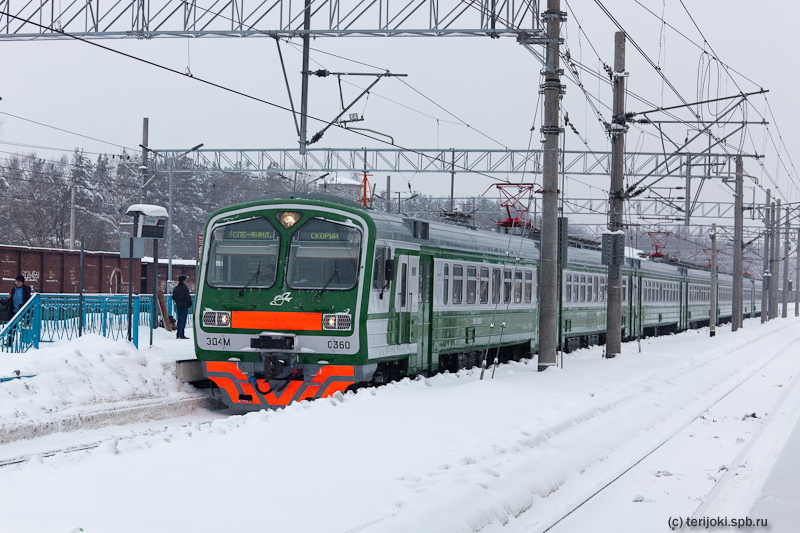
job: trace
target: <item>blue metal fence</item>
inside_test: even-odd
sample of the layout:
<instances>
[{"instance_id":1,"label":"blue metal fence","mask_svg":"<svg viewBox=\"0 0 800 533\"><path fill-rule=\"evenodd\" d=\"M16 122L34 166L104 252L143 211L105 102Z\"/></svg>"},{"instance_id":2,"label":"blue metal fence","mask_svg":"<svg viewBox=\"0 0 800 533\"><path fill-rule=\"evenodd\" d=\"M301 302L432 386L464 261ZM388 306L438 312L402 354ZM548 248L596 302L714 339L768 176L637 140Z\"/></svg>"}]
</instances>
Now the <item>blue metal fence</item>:
<instances>
[{"instance_id":1,"label":"blue metal fence","mask_svg":"<svg viewBox=\"0 0 800 533\"><path fill-rule=\"evenodd\" d=\"M96 294L84 295L82 308L77 294L34 294L11 320L0 327L0 351L17 353L26 351L31 348L38 348L40 343L77 337L82 333L93 333L115 339L127 339L128 331L128 313L129 301L127 295ZM153 295L134 295L132 303L133 308L131 325L132 341L138 348L139 326L151 327L153 318ZM168 314L172 313L172 306L171 296L166 297ZM186 326L191 327L191 315Z\"/></svg>"}]
</instances>

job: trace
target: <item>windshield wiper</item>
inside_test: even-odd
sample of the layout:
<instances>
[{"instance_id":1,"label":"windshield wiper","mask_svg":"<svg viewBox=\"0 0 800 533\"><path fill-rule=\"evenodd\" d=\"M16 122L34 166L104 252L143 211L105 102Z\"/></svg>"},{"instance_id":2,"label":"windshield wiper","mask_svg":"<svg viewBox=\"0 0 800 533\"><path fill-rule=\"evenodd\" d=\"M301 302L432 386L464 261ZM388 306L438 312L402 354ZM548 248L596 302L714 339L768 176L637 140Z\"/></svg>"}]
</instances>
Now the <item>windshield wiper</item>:
<instances>
[{"instance_id":1,"label":"windshield wiper","mask_svg":"<svg viewBox=\"0 0 800 533\"><path fill-rule=\"evenodd\" d=\"M251 277L246 284L242 287L238 293L238 296L242 297L245 291L250 285L258 282L258 278L260 275L260 271L261 261L259 261L257 269L255 273Z\"/></svg>"},{"instance_id":2,"label":"windshield wiper","mask_svg":"<svg viewBox=\"0 0 800 533\"><path fill-rule=\"evenodd\" d=\"M336 277L337 281L339 277L338 269L336 265L336 260L334 260L334 269L330 277L316 295L318 299Z\"/></svg>"}]
</instances>

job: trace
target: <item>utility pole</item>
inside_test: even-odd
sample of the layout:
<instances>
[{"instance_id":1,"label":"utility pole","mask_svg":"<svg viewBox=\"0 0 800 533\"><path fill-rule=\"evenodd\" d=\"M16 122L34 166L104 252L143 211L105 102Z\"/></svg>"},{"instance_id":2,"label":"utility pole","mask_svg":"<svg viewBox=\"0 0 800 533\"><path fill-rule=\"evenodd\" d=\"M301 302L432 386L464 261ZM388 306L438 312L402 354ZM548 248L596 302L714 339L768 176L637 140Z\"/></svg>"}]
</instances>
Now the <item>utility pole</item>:
<instances>
[{"instance_id":1,"label":"utility pole","mask_svg":"<svg viewBox=\"0 0 800 533\"><path fill-rule=\"evenodd\" d=\"M69 246L69 250L75 250L75 236L76 214L76 188L74 184L71 187L71 194L70 217L70 225Z\"/></svg>"},{"instance_id":2,"label":"utility pole","mask_svg":"<svg viewBox=\"0 0 800 533\"><path fill-rule=\"evenodd\" d=\"M784 252L782 260L783 264L783 278L781 300L781 318L787 318L788 310L789 274L789 255L790 243L789 239L790 229L790 207L785 208Z\"/></svg>"},{"instance_id":3,"label":"utility pole","mask_svg":"<svg viewBox=\"0 0 800 533\"><path fill-rule=\"evenodd\" d=\"M743 161L741 156L737 156L736 163L735 199L734 214L733 265L733 278L734 282L732 300L732 331L734 332L743 326L743 213Z\"/></svg>"},{"instance_id":4,"label":"utility pole","mask_svg":"<svg viewBox=\"0 0 800 533\"><path fill-rule=\"evenodd\" d=\"M564 90L560 77L562 72L559 66L561 20L565 17L560 8L560 0L547 0L547 10L543 14L547 27L546 63L543 73L545 78L540 91L544 93L544 123L541 128L543 139L543 152L542 223L540 237L540 289L538 370L543 371L557 363L558 313L558 187L559 139L561 130L559 126L559 113L560 101Z\"/></svg>"},{"instance_id":5,"label":"utility pole","mask_svg":"<svg viewBox=\"0 0 800 533\"><path fill-rule=\"evenodd\" d=\"M716 238L717 234L716 229L716 224L713 222L711 231L709 232L711 239L711 278L710 301L710 318L709 322L710 328L710 336L715 337L715 330L717 319L717 253Z\"/></svg>"},{"instance_id":6,"label":"utility pole","mask_svg":"<svg viewBox=\"0 0 800 533\"><path fill-rule=\"evenodd\" d=\"M140 171L140 179L139 202L144 204L144 189L146 181L146 171L148 167L148 156L149 150L142 150L142 159ZM149 147L149 118L144 116L143 123L142 146Z\"/></svg>"},{"instance_id":7,"label":"utility pole","mask_svg":"<svg viewBox=\"0 0 800 533\"><path fill-rule=\"evenodd\" d=\"M770 319L775 319L778 315L778 291L780 276L780 263L779 259L780 251L780 223L781 201L779 198L777 204L773 203L772 214L772 237L773 239L771 247L771 267L770 269L772 276L770 288Z\"/></svg>"},{"instance_id":8,"label":"utility pole","mask_svg":"<svg viewBox=\"0 0 800 533\"><path fill-rule=\"evenodd\" d=\"M761 306L761 323L766 322L769 318L768 309L770 280L771 276L770 269L770 244L771 240L770 227L770 217L771 189L767 189L766 194L766 202L764 212L764 220L765 228L764 233L763 256L763 265L762 269L763 275L762 283Z\"/></svg>"},{"instance_id":9,"label":"utility pole","mask_svg":"<svg viewBox=\"0 0 800 533\"><path fill-rule=\"evenodd\" d=\"M614 72L613 79L613 106L611 126L611 181L609 197L609 217L608 228L610 232L620 232L624 230L623 221L624 203L623 198L624 176L624 149L625 133L627 129L625 114L625 42L626 36L624 32L615 32ZM621 353L621 340L622 280L620 265L609 264L608 271L607 298L607 316L605 356L610 359Z\"/></svg>"},{"instance_id":10,"label":"utility pole","mask_svg":"<svg viewBox=\"0 0 800 533\"><path fill-rule=\"evenodd\" d=\"M392 212L391 189L391 176L387 175L386 182L386 197L385 206L387 212L390 213Z\"/></svg>"}]
</instances>

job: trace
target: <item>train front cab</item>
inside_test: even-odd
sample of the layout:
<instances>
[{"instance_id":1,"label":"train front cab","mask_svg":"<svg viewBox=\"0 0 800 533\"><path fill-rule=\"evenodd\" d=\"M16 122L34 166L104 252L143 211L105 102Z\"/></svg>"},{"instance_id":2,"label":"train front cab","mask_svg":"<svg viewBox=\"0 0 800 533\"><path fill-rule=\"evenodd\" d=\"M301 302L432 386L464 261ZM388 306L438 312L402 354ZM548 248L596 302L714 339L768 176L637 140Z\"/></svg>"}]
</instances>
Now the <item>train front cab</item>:
<instances>
[{"instance_id":1,"label":"train front cab","mask_svg":"<svg viewBox=\"0 0 800 533\"><path fill-rule=\"evenodd\" d=\"M242 411L285 406L294 401L328 396L370 378L375 365L364 365L366 346L359 318L365 311L365 275L370 229L367 217L332 207L288 202L284 204L271 202L275 205L251 205L217 213L207 225L196 311L196 352L204 367L205 376L222 390L224 403Z\"/></svg>"}]
</instances>

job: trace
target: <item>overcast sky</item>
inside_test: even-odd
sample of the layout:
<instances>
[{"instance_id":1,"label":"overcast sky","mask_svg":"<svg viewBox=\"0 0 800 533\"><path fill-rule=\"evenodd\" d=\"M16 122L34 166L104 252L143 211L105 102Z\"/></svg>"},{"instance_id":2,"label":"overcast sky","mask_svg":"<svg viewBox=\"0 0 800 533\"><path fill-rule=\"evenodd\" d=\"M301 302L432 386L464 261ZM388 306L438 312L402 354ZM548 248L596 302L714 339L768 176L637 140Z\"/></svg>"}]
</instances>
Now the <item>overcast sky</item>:
<instances>
[{"instance_id":1,"label":"overcast sky","mask_svg":"<svg viewBox=\"0 0 800 533\"><path fill-rule=\"evenodd\" d=\"M143 117L150 118L150 146L156 149L189 148L203 142L206 148L293 148L298 142L290 113L80 42L62 41L4 41L0 58L0 112L2 153L54 153L37 147L57 148L67 153L78 147L93 153L119 153L122 147L138 151ZM793 54L799 49L796 28L800 7L787 1L763 16L752 2L740 0L685 1L606 0L602 2L680 94L676 95L629 41L627 51L628 88L647 102L628 97L628 111L646 111L651 104L669 106L766 88L773 118L763 96L753 97L745 118L773 122L769 127L751 126L746 136L734 135L729 141L747 153L764 153L764 168L747 159L746 172L758 177L761 188L780 188L785 201L798 201L797 176L788 158L778 163L774 142L785 156L800 144L800 118L795 96ZM409 76L402 79L382 79L369 95L352 109L366 118L360 125L392 136L398 146L417 148L539 148L541 117L539 62L513 39L470 38L320 38L313 41L312 68L351 72L376 72L374 67ZM289 103L274 40L267 38L229 39L197 39L166 38L149 40L102 40L98 43L245 93L286 107ZM561 0L568 17L563 33L572 56L591 69L602 70L601 61L613 66L613 33L618 30L594 0ZM611 94L609 85L583 71L582 77L588 97L568 79L563 106L581 136L567 128L566 147L574 149L608 150L608 142L589 101L593 101L605 121L610 119ZM340 95L336 78L311 79L309 113L330 120L340 111ZM449 176L402 175L394 189L410 187L424 194L445 195L449 193ZM627 150L654 151L670 146L652 126L632 128L627 138ZM331 128L317 147L353 148L378 144L355 134ZM299 99L301 57L299 43L281 45L297 103ZM566 185L567 195L599 197L609 185L602 180L577 177ZM460 176L458 195L477 195L492 185L488 178ZM371 81L363 77L343 78L345 104ZM687 126L677 125L666 131L668 139L679 141L687 136ZM724 108L718 103L701 109L705 119ZM30 120L97 139L93 140L34 124ZM661 23L658 14L695 44ZM706 52L717 54L725 67L702 51L704 36ZM320 122L309 121L309 136L319 129ZM738 122L745 117L738 111L731 116ZM322 52L349 58L362 64L340 59ZM711 185L717 195L727 189ZM705 141L692 146L698 152Z\"/></svg>"}]
</instances>

